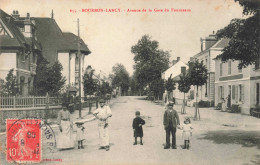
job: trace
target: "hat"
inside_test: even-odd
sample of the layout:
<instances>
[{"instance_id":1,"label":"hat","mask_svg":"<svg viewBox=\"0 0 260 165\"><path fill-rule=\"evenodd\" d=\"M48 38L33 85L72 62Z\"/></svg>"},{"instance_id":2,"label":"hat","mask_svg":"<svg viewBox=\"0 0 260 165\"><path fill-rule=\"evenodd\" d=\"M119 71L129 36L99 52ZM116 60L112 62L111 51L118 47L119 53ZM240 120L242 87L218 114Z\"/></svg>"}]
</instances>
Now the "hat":
<instances>
[{"instance_id":1,"label":"hat","mask_svg":"<svg viewBox=\"0 0 260 165\"><path fill-rule=\"evenodd\" d=\"M190 124L191 122L189 117L185 117L185 121L188 121Z\"/></svg>"},{"instance_id":2,"label":"hat","mask_svg":"<svg viewBox=\"0 0 260 165\"><path fill-rule=\"evenodd\" d=\"M78 125L83 125L84 123L85 122L78 121L74 123Z\"/></svg>"},{"instance_id":3,"label":"hat","mask_svg":"<svg viewBox=\"0 0 260 165\"><path fill-rule=\"evenodd\" d=\"M173 106L175 104L173 102L169 102L167 106Z\"/></svg>"},{"instance_id":4,"label":"hat","mask_svg":"<svg viewBox=\"0 0 260 165\"><path fill-rule=\"evenodd\" d=\"M104 99L100 99L99 102L100 103L105 103L105 100Z\"/></svg>"},{"instance_id":5,"label":"hat","mask_svg":"<svg viewBox=\"0 0 260 165\"><path fill-rule=\"evenodd\" d=\"M140 111L136 111L135 113L136 115L140 115Z\"/></svg>"}]
</instances>

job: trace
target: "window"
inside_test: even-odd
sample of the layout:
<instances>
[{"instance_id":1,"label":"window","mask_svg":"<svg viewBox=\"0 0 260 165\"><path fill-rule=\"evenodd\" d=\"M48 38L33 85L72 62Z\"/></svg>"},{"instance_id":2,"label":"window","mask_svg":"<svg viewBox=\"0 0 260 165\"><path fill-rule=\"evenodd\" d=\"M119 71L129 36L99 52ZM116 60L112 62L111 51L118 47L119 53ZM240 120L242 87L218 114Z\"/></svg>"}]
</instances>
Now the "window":
<instances>
[{"instance_id":1,"label":"window","mask_svg":"<svg viewBox=\"0 0 260 165\"><path fill-rule=\"evenodd\" d=\"M259 105L260 105L260 83L256 83L256 104Z\"/></svg>"},{"instance_id":2,"label":"window","mask_svg":"<svg viewBox=\"0 0 260 165\"><path fill-rule=\"evenodd\" d=\"M208 96L207 91L208 90L207 86L207 82L206 81L205 88L205 97L207 97Z\"/></svg>"},{"instance_id":3,"label":"window","mask_svg":"<svg viewBox=\"0 0 260 165\"><path fill-rule=\"evenodd\" d=\"M220 76L224 75L223 74L223 63L221 61L220 66Z\"/></svg>"},{"instance_id":4,"label":"window","mask_svg":"<svg viewBox=\"0 0 260 165\"><path fill-rule=\"evenodd\" d=\"M229 61L228 64L228 73L230 76L231 72L231 61Z\"/></svg>"},{"instance_id":5,"label":"window","mask_svg":"<svg viewBox=\"0 0 260 165\"><path fill-rule=\"evenodd\" d=\"M239 88L239 96L238 100L239 102L243 102L244 100L244 85L241 85L240 83Z\"/></svg>"}]
</instances>

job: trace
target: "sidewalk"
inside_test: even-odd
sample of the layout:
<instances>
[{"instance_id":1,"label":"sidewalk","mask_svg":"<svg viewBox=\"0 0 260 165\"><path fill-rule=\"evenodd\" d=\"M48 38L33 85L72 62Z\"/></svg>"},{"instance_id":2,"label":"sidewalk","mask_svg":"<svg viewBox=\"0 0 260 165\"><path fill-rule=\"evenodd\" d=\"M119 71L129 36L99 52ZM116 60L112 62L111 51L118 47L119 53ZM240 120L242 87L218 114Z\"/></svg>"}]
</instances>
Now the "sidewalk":
<instances>
[{"instance_id":1,"label":"sidewalk","mask_svg":"<svg viewBox=\"0 0 260 165\"><path fill-rule=\"evenodd\" d=\"M213 129L217 129L221 127L222 130L234 129L255 130L260 129L260 122L259 118L253 117L248 115L244 115L239 113L235 113L223 112L214 109L214 107L209 107L211 108L199 108L200 112L200 121L193 121L191 122L196 123L201 126L197 128L205 131L206 130ZM176 109L179 114L180 118L189 117L193 119L195 112L195 107L189 107L185 106L186 112L186 114L181 114L181 106L183 105L176 105L175 104L174 109ZM202 121L204 122L199 122Z\"/></svg>"}]
</instances>

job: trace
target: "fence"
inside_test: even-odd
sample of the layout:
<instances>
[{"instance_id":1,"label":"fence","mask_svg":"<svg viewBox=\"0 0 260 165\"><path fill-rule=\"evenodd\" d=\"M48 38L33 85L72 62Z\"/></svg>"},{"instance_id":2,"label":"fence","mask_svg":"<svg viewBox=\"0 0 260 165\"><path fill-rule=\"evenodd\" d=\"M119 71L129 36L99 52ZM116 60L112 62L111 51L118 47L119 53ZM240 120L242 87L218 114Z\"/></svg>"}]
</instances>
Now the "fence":
<instances>
[{"instance_id":1,"label":"fence","mask_svg":"<svg viewBox=\"0 0 260 165\"><path fill-rule=\"evenodd\" d=\"M44 107L48 105L49 106L57 106L61 104L62 103L62 99L59 97L40 96L0 96L0 109L14 109L27 108Z\"/></svg>"}]
</instances>

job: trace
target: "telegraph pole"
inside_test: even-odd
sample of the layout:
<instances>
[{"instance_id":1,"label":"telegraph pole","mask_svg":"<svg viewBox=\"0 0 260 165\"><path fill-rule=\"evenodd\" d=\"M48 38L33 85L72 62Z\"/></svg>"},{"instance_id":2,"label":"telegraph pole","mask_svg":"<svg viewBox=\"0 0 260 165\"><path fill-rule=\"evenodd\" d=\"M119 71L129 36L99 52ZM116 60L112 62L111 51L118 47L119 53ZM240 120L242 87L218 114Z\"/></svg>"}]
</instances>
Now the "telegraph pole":
<instances>
[{"instance_id":1,"label":"telegraph pole","mask_svg":"<svg viewBox=\"0 0 260 165\"><path fill-rule=\"evenodd\" d=\"M80 45L80 36L79 21L79 17L77 20L78 34L78 51L79 65L79 118L82 118L81 111L82 106L81 105L81 60Z\"/></svg>"}]
</instances>

